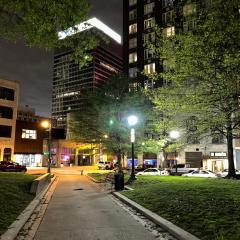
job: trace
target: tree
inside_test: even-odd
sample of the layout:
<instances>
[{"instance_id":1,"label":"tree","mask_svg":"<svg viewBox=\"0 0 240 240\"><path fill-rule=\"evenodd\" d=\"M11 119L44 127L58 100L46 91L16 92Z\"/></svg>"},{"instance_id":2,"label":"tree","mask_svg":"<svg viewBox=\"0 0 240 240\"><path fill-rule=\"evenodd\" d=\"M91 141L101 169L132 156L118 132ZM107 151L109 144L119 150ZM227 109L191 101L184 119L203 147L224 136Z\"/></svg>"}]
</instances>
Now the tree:
<instances>
[{"instance_id":1,"label":"tree","mask_svg":"<svg viewBox=\"0 0 240 240\"><path fill-rule=\"evenodd\" d=\"M144 132L146 120L146 116L150 115L151 107L148 100L142 91L129 91L129 85L131 81L123 75L116 75L107 80L107 81L96 89L89 93L85 94L84 115L83 111L73 112L72 120L70 123L70 131L72 132L75 139L82 142L101 142L111 152L117 155L119 166L123 156L130 151L130 129L127 125L127 118L130 114L134 114L138 116L139 122L136 127L136 137L137 141L136 146L136 151L140 151L141 143L144 138ZM103 136L105 135L109 136L106 138Z\"/></svg>"},{"instance_id":2,"label":"tree","mask_svg":"<svg viewBox=\"0 0 240 240\"><path fill-rule=\"evenodd\" d=\"M86 20L90 7L88 3L84 0L72 0L56 1L58 0L40 1L35 0L27 1L20 1L22 0L12 1L2 0L0 4L0 26L1 30L0 37L14 42L21 39L29 46L43 47L47 49L57 48L55 47L64 48L74 48L74 52L73 56L77 62L83 65L92 58L89 56L84 58L83 56L87 54L89 50L96 46L97 42L95 38L93 37L91 32L87 31L83 33L74 35L59 42L58 35L58 31L63 31L80 23Z\"/></svg>"},{"instance_id":3,"label":"tree","mask_svg":"<svg viewBox=\"0 0 240 240\"><path fill-rule=\"evenodd\" d=\"M165 71L156 77L166 80L167 84L149 94L156 106L155 109L163 113L163 120L161 124L167 123L170 126L175 126L182 130L183 135L187 137L203 137L212 133L225 136L227 141L229 170L228 177L235 177L235 171L233 155L233 139L239 136L240 119L239 104L240 58L240 29L239 0L234 0L225 1L223 0L213 0L211 6L206 6L198 5L197 26L195 30L186 33L180 32L174 36L169 37L165 37L161 28L157 30L158 39L155 46L149 46L154 49L164 67Z\"/></svg>"}]
</instances>

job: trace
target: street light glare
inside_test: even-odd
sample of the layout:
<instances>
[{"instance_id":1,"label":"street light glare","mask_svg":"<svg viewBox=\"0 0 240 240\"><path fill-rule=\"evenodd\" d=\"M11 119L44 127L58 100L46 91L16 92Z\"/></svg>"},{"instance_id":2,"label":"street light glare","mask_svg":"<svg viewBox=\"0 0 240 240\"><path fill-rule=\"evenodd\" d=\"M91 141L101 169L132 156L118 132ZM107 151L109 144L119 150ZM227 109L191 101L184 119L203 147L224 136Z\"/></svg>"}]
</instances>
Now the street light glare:
<instances>
[{"instance_id":1,"label":"street light glare","mask_svg":"<svg viewBox=\"0 0 240 240\"><path fill-rule=\"evenodd\" d=\"M45 128L49 128L50 124L49 121L43 121L41 124L42 127Z\"/></svg>"},{"instance_id":2,"label":"street light glare","mask_svg":"<svg viewBox=\"0 0 240 240\"><path fill-rule=\"evenodd\" d=\"M129 126L133 126L137 124L138 120L138 118L134 115L130 115L132 116L129 116L127 120L129 125Z\"/></svg>"},{"instance_id":3,"label":"street light glare","mask_svg":"<svg viewBox=\"0 0 240 240\"><path fill-rule=\"evenodd\" d=\"M179 136L180 135L178 131L174 130L170 132L170 137L174 139L177 139Z\"/></svg>"}]
</instances>

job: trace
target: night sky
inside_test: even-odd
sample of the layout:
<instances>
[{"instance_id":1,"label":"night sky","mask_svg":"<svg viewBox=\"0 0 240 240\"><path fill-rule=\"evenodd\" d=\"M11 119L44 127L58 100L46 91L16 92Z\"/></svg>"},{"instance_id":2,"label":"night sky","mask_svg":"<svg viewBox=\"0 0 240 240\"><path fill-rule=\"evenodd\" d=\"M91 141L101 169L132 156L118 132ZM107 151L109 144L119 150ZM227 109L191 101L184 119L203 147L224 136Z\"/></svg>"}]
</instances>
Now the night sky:
<instances>
[{"instance_id":1,"label":"night sky","mask_svg":"<svg viewBox=\"0 0 240 240\"><path fill-rule=\"evenodd\" d=\"M50 116L51 110L51 97L52 75L52 70L53 56L51 51L47 52L45 50L36 48L29 48L19 42L15 44L0 40L0 78L12 80L18 80L20 83L20 100L19 105L21 106L28 105L36 109L36 114L43 116ZM122 35L122 0L88 0L92 5L92 11L89 16L95 16L121 35Z\"/></svg>"}]
</instances>

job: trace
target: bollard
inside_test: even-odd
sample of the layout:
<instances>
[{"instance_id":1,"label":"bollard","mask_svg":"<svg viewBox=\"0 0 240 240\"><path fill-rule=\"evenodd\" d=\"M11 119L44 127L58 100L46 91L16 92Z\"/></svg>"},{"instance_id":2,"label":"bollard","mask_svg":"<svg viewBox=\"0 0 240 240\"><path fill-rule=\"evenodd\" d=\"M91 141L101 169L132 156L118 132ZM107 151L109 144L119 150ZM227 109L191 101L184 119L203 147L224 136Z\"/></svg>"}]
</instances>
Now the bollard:
<instances>
[{"instance_id":1,"label":"bollard","mask_svg":"<svg viewBox=\"0 0 240 240\"><path fill-rule=\"evenodd\" d=\"M83 170L80 170L81 175L83 175Z\"/></svg>"}]
</instances>

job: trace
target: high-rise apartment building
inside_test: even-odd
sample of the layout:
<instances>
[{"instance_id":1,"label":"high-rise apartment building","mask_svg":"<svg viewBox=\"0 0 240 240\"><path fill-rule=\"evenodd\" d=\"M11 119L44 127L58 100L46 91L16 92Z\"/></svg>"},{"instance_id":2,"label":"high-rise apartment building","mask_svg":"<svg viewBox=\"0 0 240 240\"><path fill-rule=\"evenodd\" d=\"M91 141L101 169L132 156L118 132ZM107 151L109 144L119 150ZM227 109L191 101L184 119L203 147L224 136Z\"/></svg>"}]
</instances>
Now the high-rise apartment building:
<instances>
[{"instance_id":1,"label":"high-rise apartment building","mask_svg":"<svg viewBox=\"0 0 240 240\"><path fill-rule=\"evenodd\" d=\"M153 81L148 79L143 73L149 74L163 71L164 67L160 60L155 58L154 54L148 48L146 44L148 42L155 43L155 31L154 26L157 25L161 28L163 28L163 34L170 36L179 31L186 31L194 29L196 25L196 21L194 15L196 12L196 3L182 0L123 0L123 47L124 69L125 73L132 78L136 78L136 86L138 85L142 87L155 87L164 85L164 80Z\"/></svg>"},{"instance_id":2,"label":"high-rise apartment building","mask_svg":"<svg viewBox=\"0 0 240 240\"><path fill-rule=\"evenodd\" d=\"M155 58L154 54L148 49L147 42L156 43L155 28L156 25L162 29L162 33L167 37L183 32L193 31L196 28L197 20L198 7L211 7L211 0L161 0L123 0L123 48L124 72L131 78L136 78L135 87L141 87L148 88L164 86L165 82L164 79L159 79L155 82L148 78L143 73L149 74L157 72L161 72L167 69L163 59ZM197 140L191 142L176 155L176 153L168 154L167 163L172 163L178 161L178 163L187 163L193 166L198 167L202 166L207 169L215 171L219 171L227 167L227 148L226 144L222 138L218 139L214 138L205 139L201 142ZM154 138L154 134L150 133L147 137ZM143 154L144 163L146 163L146 158ZM236 164L239 164L239 160L236 160ZM240 155L237 151L236 155Z\"/></svg>"},{"instance_id":3,"label":"high-rise apartment building","mask_svg":"<svg viewBox=\"0 0 240 240\"><path fill-rule=\"evenodd\" d=\"M82 24L79 24L79 33L84 30L85 31L90 28L95 28L96 31L100 31L108 37L109 41L108 43L102 42L91 52L93 59L87 66L80 68L70 57L73 51L72 49L64 50L56 50L54 56L54 69L53 82L52 105L52 118L56 120L57 124L57 127L66 128L67 114L74 110L82 111L82 114L88 114L84 110L84 94L87 90L92 89L100 83L102 83L107 80L110 76L118 73L122 71L122 55L121 36L119 35L103 23L97 19L94 18L87 21L88 26L82 29ZM66 37L61 35L61 38Z\"/></svg>"},{"instance_id":4,"label":"high-rise apartment building","mask_svg":"<svg viewBox=\"0 0 240 240\"><path fill-rule=\"evenodd\" d=\"M13 160L14 148L15 134L16 124L17 112L19 93L19 83L15 81L6 80L0 79L0 160L3 160L8 161Z\"/></svg>"}]
</instances>

